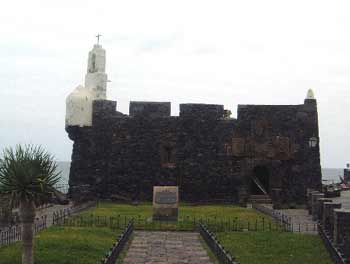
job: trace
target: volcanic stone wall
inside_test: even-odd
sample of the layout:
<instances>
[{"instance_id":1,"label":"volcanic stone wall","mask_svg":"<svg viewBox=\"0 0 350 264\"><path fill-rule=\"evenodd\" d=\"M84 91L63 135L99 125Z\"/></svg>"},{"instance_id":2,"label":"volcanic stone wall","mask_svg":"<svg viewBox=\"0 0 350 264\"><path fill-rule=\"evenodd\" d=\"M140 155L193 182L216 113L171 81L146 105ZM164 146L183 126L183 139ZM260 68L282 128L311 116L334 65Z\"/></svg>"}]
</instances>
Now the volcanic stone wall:
<instances>
[{"instance_id":1,"label":"volcanic stone wall","mask_svg":"<svg viewBox=\"0 0 350 264\"><path fill-rule=\"evenodd\" d=\"M321 188L321 173L319 147L318 117L317 112L316 100L305 100L305 104L299 105L239 105L238 112L237 129L233 132L232 157L241 161L242 165L241 173L246 175L244 177L249 194L250 176L254 174L255 167L265 167L269 172L269 194L274 201L285 202L304 202L307 187L317 189ZM314 145L310 145L310 140L314 140Z\"/></svg>"},{"instance_id":2,"label":"volcanic stone wall","mask_svg":"<svg viewBox=\"0 0 350 264\"><path fill-rule=\"evenodd\" d=\"M303 105L291 106L266 106L240 105L238 111L238 119L225 118L223 105L191 104L181 104L179 116L170 116L170 103L131 102L130 107L130 116L116 111L116 101L98 100L93 103L93 116L92 127L66 127L69 137L74 141L69 184L71 196L75 199L84 199L96 197L129 200L151 200L153 185L179 185L181 201L198 201L228 200L245 202L251 194L251 176L257 166L264 166L270 173L268 190L274 201L288 202L293 201L302 201L305 197L306 187L319 188L321 179L318 142L315 147L309 147L310 138L318 138L317 108L315 100L306 100Z\"/></svg>"}]
</instances>

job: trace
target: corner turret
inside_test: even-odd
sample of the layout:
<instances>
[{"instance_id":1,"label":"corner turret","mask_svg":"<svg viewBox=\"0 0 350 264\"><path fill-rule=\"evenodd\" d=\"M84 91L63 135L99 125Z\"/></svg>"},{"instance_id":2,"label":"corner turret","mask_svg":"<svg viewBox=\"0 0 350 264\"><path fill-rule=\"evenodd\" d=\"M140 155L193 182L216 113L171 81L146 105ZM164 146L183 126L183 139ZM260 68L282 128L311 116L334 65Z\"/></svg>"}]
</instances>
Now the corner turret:
<instances>
[{"instance_id":1,"label":"corner turret","mask_svg":"<svg viewBox=\"0 0 350 264\"><path fill-rule=\"evenodd\" d=\"M66 98L66 126L92 126L92 108L93 94L87 89L80 85Z\"/></svg>"},{"instance_id":2,"label":"corner turret","mask_svg":"<svg viewBox=\"0 0 350 264\"><path fill-rule=\"evenodd\" d=\"M311 99L312 101L312 99L315 100L315 96L313 90L311 89L309 89L307 93L306 99L309 100Z\"/></svg>"},{"instance_id":3,"label":"corner turret","mask_svg":"<svg viewBox=\"0 0 350 264\"><path fill-rule=\"evenodd\" d=\"M315 97L315 95L312 89L309 89L307 93L306 97L304 101L304 105L308 105L312 109L317 112L317 101Z\"/></svg>"}]
</instances>

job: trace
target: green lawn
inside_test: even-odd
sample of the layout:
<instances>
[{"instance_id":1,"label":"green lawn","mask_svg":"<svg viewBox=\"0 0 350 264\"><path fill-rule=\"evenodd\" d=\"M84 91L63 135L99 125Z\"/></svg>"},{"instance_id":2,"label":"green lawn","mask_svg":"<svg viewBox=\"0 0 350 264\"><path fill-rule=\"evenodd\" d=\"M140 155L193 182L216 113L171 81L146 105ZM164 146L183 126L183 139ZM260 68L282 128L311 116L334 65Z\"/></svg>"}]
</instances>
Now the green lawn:
<instances>
[{"instance_id":1,"label":"green lawn","mask_svg":"<svg viewBox=\"0 0 350 264\"><path fill-rule=\"evenodd\" d=\"M196 225L200 219L209 225L209 227L214 228L215 231L226 230L248 229L253 230L280 230L279 225L271 217L264 215L253 209L249 209L231 205L207 205L195 206L187 204L181 204L179 208L179 222L166 222L152 221L152 206L149 202L138 205L118 204L110 202L100 202L97 207L89 209L73 219L79 225L81 221L86 225L96 224L97 220L101 223L107 222L112 224L114 228L122 228L129 219L134 218L136 229L153 230L179 230L188 231L196 229Z\"/></svg>"},{"instance_id":2,"label":"green lawn","mask_svg":"<svg viewBox=\"0 0 350 264\"><path fill-rule=\"evenodd\" d=\"M272 221L272 218L261 213L255 210L232 205L208 205L194 206L186 204L181 204L179 207L179 219L183 219L187 217L192 219L194 217L198 219L203 218L203 219L208 218L212 219L225 220L237 218L241 220L254 222L256 220L266 219L266 221ZM134 217L136 220L139 216L143 219L152 218L152 205L148 203L138 205L118 204L110 202L99 202L97 206L86 211L80 214L80 216L89 216L91 215L103 217L122 217L126 216L129 218Z\"/></svg>"},{"instance_id":3,"label":"green lawn","mask_svg":"<svg viewBox=\"0 0 350 264\"><path fill-rule=\"evenodd\" d=\"M270 220L271 218L267 216L260 213L253 209L248 209L237 206L229 205L201 205L195 206L187 204L180 204L179 211L179 218L191 217L202 218L208 218L227 219L238 218L243 220L247 220L254 221L263 217ZM127 216L136 218L139 216L142 218L148 218L152 217L152 204L148 203L145 203L138 205L118 204L110 202L99 202L97 207L89 209L81 214L82 215L88 216L92 214L96 216L108 216L117 217L118 215L123 216Z\"/></svg>"},{"instance_id":4,"label":"green lawn","mask_svg":"<svg viewBox=\"0 0 350 264\"><path fill-rule=\"evenodd\" d=\"M191 219L188 223L171 223L152 222L152 205L148 203L135 206L108 202L100 202L97 207L89 209L78 216L74 216L72 219L94 219L83 223L84 227L55 226L39 233L36 237L36 245L35 250L36 264L94 264L99 263L101 259L116 240L117 236L122 230L125 220L134 217L136 228L144 228L148 230L194 230L193 219L210 219L209 227L212 231L216 232L219 240L237 259L242 264L287 264L302 263L310 264L314 263L321 264L332 263L328 254L319 237L312 235L306 235L284 232L269 232L268 226L278 226L272 219L254 210L230 205L217 205L193 206L186 204L179 205L179 219ZM0 264L20 264L21 253L20 242L0 249ZM243 223L243 229L247 229L245 225L249 222L254 230L254 222L265 226L265 231L251 232L232 232L233 222ZM113 219L113 228L103 227L103 221ZM223 229L219 228L226 220L230 224ZM116 221L120 221L119 229L115 226ZM100 225L96 224L97 216L99 221ZM143 221L148 224L142 225Z\"/></svg>"},{"instance_id":5,"label":"green lawn","mask_svg":"<svg viewBox=\"0 0 350 264\"><path fill-rule=\"evenodd\" d=\"M242 264L293 264L297 263L302 264L332 264L330 257L320 238L314 235L301 234L286 232L227 232L223 233L217 233L217 238L226 249Z\"/></svg>"},{"instance_id":6,"label":"green lawn","mask_svg":"<svg viewBox=\"0 0 350 264\"><path fill-rule=\"evenodd\" d=\"M50 227L50 228L39 233L35 238L35 264L93 264L100 263L101 258L102 258L116 240L119 233L108 228L66 227ZM21 264L21 242L16 243L5 247L0 248L0 264Z\"/></svg>"}]
</instances>

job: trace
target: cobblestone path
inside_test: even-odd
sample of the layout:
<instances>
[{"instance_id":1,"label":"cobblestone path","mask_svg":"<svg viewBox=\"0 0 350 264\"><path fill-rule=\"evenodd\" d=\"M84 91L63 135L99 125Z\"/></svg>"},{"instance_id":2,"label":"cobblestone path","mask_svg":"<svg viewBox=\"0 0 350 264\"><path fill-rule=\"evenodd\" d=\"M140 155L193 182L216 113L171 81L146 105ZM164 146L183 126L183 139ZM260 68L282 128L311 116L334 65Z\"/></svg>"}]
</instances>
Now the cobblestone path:
<instances>
[{"instance_id":1,"label":"cobblestone path","mask_svg":"<svg viewBox=\"0 0 350 264\"><path fill-rule=\"evenodd\" d=\"M194 264L212 264L213 262L209 258L208 254L201 244L199 235L198 233L180 232L154 232L136 231L134 234L134 238L128 251L123 263L128 264L183 264L187 263Z\"/></svg>"}]
</instances>

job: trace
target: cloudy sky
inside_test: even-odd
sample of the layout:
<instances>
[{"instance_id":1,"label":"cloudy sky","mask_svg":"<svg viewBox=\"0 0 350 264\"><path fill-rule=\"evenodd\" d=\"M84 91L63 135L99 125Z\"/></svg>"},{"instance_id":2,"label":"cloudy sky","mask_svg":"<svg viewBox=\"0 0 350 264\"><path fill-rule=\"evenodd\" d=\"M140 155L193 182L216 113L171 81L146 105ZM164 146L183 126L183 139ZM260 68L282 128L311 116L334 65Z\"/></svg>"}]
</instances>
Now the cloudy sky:
<instances>
[{"instance_id":1,"label":"cloudy sky","mask_svg":"<svg viewBox=\"0 0 350 264\"><path fill-rule=\"evenodd\" d=\"M102 34L101 43L107 51L107 72L111 81L108 85L108 98L118 101L118 110L127 113L130 100L172 101L172 115L178 115L178 103L222 103L236 115L237 104L302 104L308 88L314 88L319 107L322 166L327 167L343 167L350 159L350 119L349 115L350 93L350 1L322 1L318 0L288 1L232 1L177 0L108 1L67 0L53 1L12 1L2 2L0 21L0 149L20 143L41 144L56 156L58 160L70 160L72 145L64 130L65 98L77 85L82 83L86 69L87 55L96 40L94 36L98 33Z\"/></svg>"}]
</instances>

